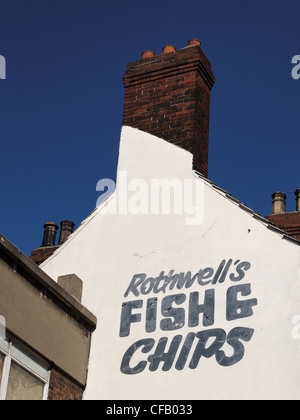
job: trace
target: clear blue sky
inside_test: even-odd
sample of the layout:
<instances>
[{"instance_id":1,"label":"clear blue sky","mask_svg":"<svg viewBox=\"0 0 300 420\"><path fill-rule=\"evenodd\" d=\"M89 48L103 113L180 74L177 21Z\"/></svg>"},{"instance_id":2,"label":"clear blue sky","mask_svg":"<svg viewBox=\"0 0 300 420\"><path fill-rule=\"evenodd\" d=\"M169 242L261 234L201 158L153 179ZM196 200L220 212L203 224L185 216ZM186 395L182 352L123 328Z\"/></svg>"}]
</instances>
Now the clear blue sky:
<instances>
[{"instance_id":1,"label":"clear blue sky","mask_svg":"<svg viewBox=\"0 0 300 420\"><path fill-rule=\"evenodd\" d=\"M185 0L125 0L0 0L0 55L5 56L7 63L7 80L0 80L0 142L1 146L0 181L1 190L0 231L26 254L41 244L44 222L51 221L58 223L64 219L71 219L78 225L94 209L97 198L96 183L101 178L115 178L122 117L124 93L122 78L128 62L139 59L143 50L151 49L159 54L165 44L172 44L179 49L185 46L190 38L200 38L202 47L212 64L217 81L211 96L209 179L228 191L264 216L271 212L271 194L280 189L288 195L288 211L295 211L294 190L300 187L299 167L300 145L300 82L291 78L292 56L300 54L300 0Z\"/></svg>"}]
</instances>

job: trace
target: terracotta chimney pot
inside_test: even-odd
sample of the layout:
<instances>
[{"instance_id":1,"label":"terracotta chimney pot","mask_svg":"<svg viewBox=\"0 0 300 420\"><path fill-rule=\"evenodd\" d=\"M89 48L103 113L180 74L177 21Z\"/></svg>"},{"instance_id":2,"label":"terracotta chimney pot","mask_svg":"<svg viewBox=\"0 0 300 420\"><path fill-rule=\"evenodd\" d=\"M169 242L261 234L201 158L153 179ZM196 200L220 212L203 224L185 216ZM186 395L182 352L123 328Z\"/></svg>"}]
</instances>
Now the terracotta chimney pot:
<instances>
[{"instance_id":1,"label":"terracotta chimney pot","mask_svg":"<svg viewBox=\"0 0 300 420\"><path fill-rule=\"evenodd\" d=\"M197 39L192 39L188 41L188 46L201 46L201 41Z\"/></svg>"},{"instance_id":2,"label":"terracotta chimney pot","mask_svg":"<svg viewBox=\"0 0 300 420\"><path fill-rule=\"evenodd\" d=\"M171 52L175 52L176 50L176 48L174 46L170 45L166 45L163 49L163 54L166 54Z\"/></svg>"},{"instance_id":3,"label":"terracotta chimney pot","mask_svg":"<svg viewBox=\"0 0 300 420\"><path fill-rule=\"evenodd\" d=\"M150 58L151 57L155 56L155 53L154 52L150 50L147 50L143 52L142 55L142 59Z\"/></svg>"}]
</instances>

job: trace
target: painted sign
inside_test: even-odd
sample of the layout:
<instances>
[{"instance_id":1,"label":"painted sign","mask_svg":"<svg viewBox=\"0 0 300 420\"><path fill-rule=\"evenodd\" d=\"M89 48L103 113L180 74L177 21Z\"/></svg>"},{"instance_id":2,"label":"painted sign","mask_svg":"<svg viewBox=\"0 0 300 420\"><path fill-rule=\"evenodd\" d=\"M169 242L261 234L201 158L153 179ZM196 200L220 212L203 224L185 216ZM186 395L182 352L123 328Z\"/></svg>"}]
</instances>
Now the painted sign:
<instances>
[{"instance_id":1,"label":"painted sign","mask_svg":"<svg viewBox=\"0 0 300 420\"><path fill-rule=\"evenodd\" d=\"M124 295L125 298L131 297L136 299L122 302L120 329L120 338L129 337L134 323L144 322L145 333L153 333L159 329L163 332L171 332L179 330L186 326L190 329L198 327L202 317L202 327L207 328L196 332L192 331L184 336L178 334L171 339L167 337L162 337L157 341L152 338L142 338L131 345L125 353L121 362L121 373L131 375L142 373L148 367L150 372L156 371L162 362L162 371L169 371L175 364L175 369L182 370L186 368L193 369L197 368L201 358L210 358L214 356L218 364L225 367L231 366L241 361L245 352L244 342L249 342L253 336L254 329L240 326L232 329L227 333L223 328L212 328L215 323L215 296L218 285L227 282L232 284L228 288L224 297L226 301L226 321L230 322L239 319L247 318L253 316L253 307L259 303L255 298L239 300L239 294L244 298L251 296L251 283L240 283L245 280L247 273L251 268L251 262L229 259L223 259L217 269L210 267L199 270L194 276L190 271L177 274L172 269L167 276L163 271L157 278L149 277L144 273L134 275ZM132 360L138 350L147 355L138 363L133 365ZM189 293L185 291L196 285L200 288L207 286L212 286L201 294L198 290ZM233 348L233 354L228 356L222 348L226 343ZM180 306L188 300L188 311ZM158 324L158 310L160 310L162 318ZM148 296L144 301L143 296Z\"/></svg>"}]
</instances>

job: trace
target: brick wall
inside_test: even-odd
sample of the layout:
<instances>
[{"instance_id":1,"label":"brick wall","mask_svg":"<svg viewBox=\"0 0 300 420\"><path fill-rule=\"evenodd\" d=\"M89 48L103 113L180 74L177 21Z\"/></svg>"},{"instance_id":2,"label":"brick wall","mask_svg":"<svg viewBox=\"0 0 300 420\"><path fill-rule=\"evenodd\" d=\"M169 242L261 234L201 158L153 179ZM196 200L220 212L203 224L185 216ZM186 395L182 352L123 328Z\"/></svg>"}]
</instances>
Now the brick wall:
<instances>
[{"instance_id":1,"label":"brick wall","mask_svg":"<svg viewBox=\"0 0 300 420\"><path fill-rule=\"evenodd\" d=\"M52 368L50 379L49 389L48 396L48 400L82 400L83 392L83 388L81 387L69 378L66 377L66 375Z\"/></svg>"},{"instance_id":2,"label":"brick wall","mask_svg":"<svg viewBox=\"0 0 300 420\"><path fill-rule=\"evenodd\" d=\"M128 64L124 79L125 92L123 125L130 126L160 137L191 152L194 157L194 168L207 177L208 149L210 102L210 91L214 84L215 79L211 69L211 65L199 45L192 45L176 51L139 60Z\"/></svg>"},{"instance_id":3,"label":"brick wall","mask_svg":"<svg viewBox=\"0 0 300 420\"><path fill-rule=\"evenodd\" d=\"M300 212L296 211L298 212L289 212L277 214L274 214L267 217L268 220L274 224L279 228L283 230L289 235L293 237L298 240L300 240Z\"/></svg>"},{"instance_id":4,"label":"brick wall","mask_svg":"<svg viewBox=\"0 0 300 420\"><path fill-rule=\"evenodd\" d=\"M33 250L31 254L30 259L38 265L42 264L42 263L50 257L58 248L58 246L53 246L51 247L44 247Z\"/></svg>"}]
</instances>

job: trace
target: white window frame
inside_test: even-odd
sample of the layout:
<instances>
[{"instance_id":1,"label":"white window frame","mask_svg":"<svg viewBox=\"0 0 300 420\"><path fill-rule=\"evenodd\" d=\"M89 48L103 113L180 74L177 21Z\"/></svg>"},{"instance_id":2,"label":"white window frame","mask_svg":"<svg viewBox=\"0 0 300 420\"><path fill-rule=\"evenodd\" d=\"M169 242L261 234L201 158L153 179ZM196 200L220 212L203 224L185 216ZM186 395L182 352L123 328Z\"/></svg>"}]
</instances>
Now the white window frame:
<instances>
[{"instance_id":1,"label":"white window frame","mask_svg":"<svg viewBox=\"0 0 300 420\"><path fill-rule=\"evenodd\" d=\"M43 400L47 400L48 396L50 377L51 372L49 368L44 363L43 365L34 360L35 359L29 355L33 352L28 351L26 353L26 347L22 345L20 346L18 342L14 340L8 341L0 339L0 354L4 356L4 360L2 376L0 386L0 401L6 400L7 391L11 364L13 362L20 367L44 384L43 396Z\"/></svg>"}]
</instances>

